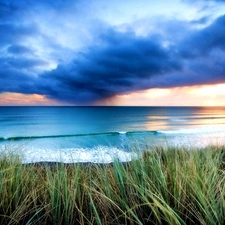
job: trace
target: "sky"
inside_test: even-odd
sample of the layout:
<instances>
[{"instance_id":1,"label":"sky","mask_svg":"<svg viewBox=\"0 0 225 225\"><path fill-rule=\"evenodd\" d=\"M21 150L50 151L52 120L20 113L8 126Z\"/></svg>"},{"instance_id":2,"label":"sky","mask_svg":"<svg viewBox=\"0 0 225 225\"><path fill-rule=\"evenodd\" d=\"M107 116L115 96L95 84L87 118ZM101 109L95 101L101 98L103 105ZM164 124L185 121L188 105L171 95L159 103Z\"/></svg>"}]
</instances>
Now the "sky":
<instances>
[{"instance_id":1,"label":"sky","mask_svg":"<svg viewBox=\"0 0 225 225\"><path fill-rule=\"evenodd\" d=\"M0 105L75 105L89 105L124 106L130 105L143 106L206 106L225 105L225 0L114 0L110 1L101 0L0 0Z\"/></svg>"}]
</instances>

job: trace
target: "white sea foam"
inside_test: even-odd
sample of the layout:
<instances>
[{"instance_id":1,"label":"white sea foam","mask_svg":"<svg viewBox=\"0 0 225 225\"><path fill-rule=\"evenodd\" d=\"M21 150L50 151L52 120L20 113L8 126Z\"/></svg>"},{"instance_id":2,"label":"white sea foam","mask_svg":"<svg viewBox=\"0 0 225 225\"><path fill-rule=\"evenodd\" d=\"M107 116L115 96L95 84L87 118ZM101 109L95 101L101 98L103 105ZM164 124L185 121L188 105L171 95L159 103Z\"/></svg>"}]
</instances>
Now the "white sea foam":
<instances>
[{"instance_id":1,"label":"white sea foam","mask_svg":"<svg viewBox=\"0 0 225 225\"><path fill-rule=\"evenodd\" d=\"M126 134L128 132L124 131L120 131L119 134Z\"/></svg>"},{"instance_id":2,"label":"white sea foam","mask_svg":"<svg viewBox=\"0 0 225 225\"><path fill-rule=\"evenodd\" d=\"M46 162L55 162L72 163L76 163L78 162L83 163L87 162L98 163L110 163L116 160L123 162L131 161L133 159L137 158L138 156L137 154L129 152L126 152L122 150L115 147L99 146L92 149L82 148L73 148L56 150L48 149L36 149L24 150L23 155L23 163Z\"/></svg>"},{"instance_id":3,"label":"white sea foam","mask_svg":"<svg viewBox=\"0 0 225 225\"><path fill-rule=\"evenodd\" d=\"M166 137L167 141L164 144L165 147L183 147L188 149L197 148L201 148L212 145L218 146L225 145L225 132L210 133L204 132L206 133L180 133L182 134L178 133L177 135L172 135L167 138Z\"/></svg>"}]
</instances>

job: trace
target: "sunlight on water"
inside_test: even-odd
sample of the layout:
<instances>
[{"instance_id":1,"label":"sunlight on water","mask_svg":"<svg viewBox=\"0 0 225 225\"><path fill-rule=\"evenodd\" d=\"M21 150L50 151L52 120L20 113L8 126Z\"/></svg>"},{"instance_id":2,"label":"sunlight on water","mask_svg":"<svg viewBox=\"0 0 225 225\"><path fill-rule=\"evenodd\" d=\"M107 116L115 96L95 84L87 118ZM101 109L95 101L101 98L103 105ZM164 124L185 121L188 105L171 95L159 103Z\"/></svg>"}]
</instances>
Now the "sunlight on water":
<instances>
[{"instance_id":1,"label":"sunlight on water","mask_svg":"<svg viewBox=\"0 0 225 225\"><path fill-rule=\"evenodd\" d=\"M141 152L146 149L147 145L149 150L157 146L166 146L202 147L211 144L224 144L225 134L225 107L118 107L16 107L1 107L0 116L0 147L3 149L12 143L16 146L24 146L26 159L28 161L42 160L46 161L59 160L68 161L67 154L77 160L81 155L80 161L97 161L106 162L110 161L109 153L118 154L118 158L123 162L125 156L130 154L134 149ZM63 156L60 160L59 150Z\"/></svg>"}]
</instances>

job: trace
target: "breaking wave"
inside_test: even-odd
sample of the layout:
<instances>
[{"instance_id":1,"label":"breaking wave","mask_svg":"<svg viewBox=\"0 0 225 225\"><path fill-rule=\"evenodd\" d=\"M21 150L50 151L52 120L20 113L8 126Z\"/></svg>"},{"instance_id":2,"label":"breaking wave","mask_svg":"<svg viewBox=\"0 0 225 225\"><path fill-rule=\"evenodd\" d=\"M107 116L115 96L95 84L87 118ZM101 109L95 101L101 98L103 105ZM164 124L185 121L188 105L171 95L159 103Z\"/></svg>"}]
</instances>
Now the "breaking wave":
<instances>
[{"instance_id":1,"label":"breaking wave","mask_svg":"<svg viewBox=\"0 0 225 225\"><path fill-rule=\"evenodd\" d=\"M44 139L49 138L47 139L54 138L64 138L73 137L90 136L100 136L107 135L105 136L123 135L141 134L145 133L148 134L156 134L159 132L155 131L122 131L118 132L109 132L99 133L81 134L64 134L54 135L36 136L20 136L4 137L0 137L0 141L13 141L31 139Z\"/></svg>"}]
</instances>

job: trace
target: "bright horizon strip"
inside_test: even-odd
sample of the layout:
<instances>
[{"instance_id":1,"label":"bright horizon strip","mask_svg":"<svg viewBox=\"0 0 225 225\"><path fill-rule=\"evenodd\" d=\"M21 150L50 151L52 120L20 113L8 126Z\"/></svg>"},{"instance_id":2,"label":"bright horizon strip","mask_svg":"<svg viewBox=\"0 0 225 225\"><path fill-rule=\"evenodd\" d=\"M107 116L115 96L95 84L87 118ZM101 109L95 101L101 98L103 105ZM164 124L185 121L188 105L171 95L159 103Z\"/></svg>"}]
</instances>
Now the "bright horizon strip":
<instances>
[{"instance_id":1,"label":"bright horizon strip","mask_svg":"<svg viewBox=\"0 0 225 225\"><path fill-rule=\"evenodd\" d=\"M0 94L0 106L32 106L39 105L41 106L50 105L54 106L61 105L60 103L54 100L51 100L47 98L44 96L36 94L29 94L27 95L19 93L4 93Z\"/></svg>"},{"instance_id":2,"label":"bright horizon strip","mask_svg":"<svg viewBox=\"0 0 225 225\"><path fill-rule=\"evenodd\" d=\"M225 84L218 84L214 85L202 85L190 87L162 88L157 88L141 91L120 95L95 103L94 105L109 106L225 106ZM32 94L28 95L17 93L2 93L0 96L0 106L33 106L37 105L44 106L48 105L57 106L67 106L72 104L60 102L53 100L41 95L36 94Z\"/></svg>"},{"instance_id":3,"label":"bright horizon strip","mask_svg":"<svg viewBox=\"0 0 225 225\"><path fill-rule=\"evenodd\" d=\"M138 106L225 106L225 84L217 84L215 85L203 85L188 87L164 88L163 89L159 88L150 89L148 90L135 92L128 94L119 95L113 98L105 100L99 103L99 105L103 105L124 106L122 105L131 106L133 105Z\"/></svg>"}]
</instances>

